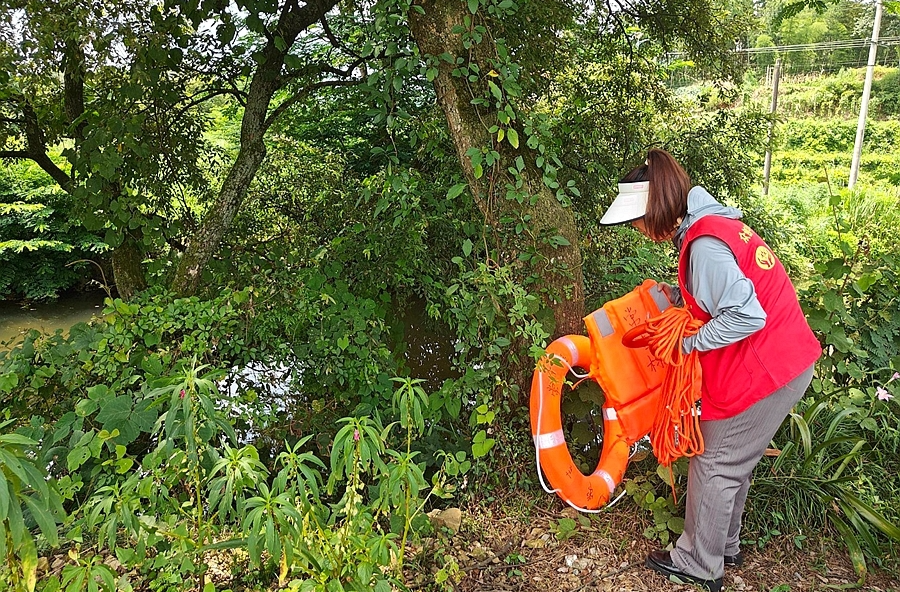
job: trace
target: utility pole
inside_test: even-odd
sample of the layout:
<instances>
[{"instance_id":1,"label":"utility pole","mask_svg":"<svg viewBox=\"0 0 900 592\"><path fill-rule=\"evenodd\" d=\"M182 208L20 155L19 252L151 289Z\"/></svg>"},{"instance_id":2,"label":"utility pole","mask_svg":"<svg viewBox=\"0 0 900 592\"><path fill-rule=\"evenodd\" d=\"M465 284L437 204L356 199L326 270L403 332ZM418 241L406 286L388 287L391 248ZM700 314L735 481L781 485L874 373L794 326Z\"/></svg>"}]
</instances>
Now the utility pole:
<instances>
[{"instance_id":1,"label":"utility pole","mask_svg":"<svg viewBox=\"0 0 900 592\"><path fill-rule=\"evenodd\" d=\"M877 50L882 14L882 0L876 0L875 4L876 8L871 42L864 85L857 129L848 186L849 190L853 188L857 180L859 172L862 148L874 69L877 54Z\"/></svg>"},{"instance_id":2,"label":"utility pole","mask_svg":"<svg viewBox=\"0 0 900 592\"><path fill-rule=\"evenodd\" d=\"M770 112L773 118L769 125L767 147L765 156L763 189L763 196L768 195L772 153L772 143L774 132L775 123L774 118L777 108L777 101L779 89L780 74L782 59L777 57L774 68L773 79L773 91Z\"/></svg>"}]
</instances>

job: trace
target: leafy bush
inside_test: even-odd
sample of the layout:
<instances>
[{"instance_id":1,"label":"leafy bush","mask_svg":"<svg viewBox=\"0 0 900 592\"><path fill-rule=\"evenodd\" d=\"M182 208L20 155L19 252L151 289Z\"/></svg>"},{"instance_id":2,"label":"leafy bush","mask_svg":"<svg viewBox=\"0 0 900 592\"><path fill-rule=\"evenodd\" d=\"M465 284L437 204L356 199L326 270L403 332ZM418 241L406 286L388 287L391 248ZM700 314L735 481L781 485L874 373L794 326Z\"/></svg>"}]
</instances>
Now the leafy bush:
<instances>
[{"instance_id":1,"label":"leafy bush","mask_svg":"<svg viewBox=\"0 0 900 592\"><path fill-rule=\"evenodd\" d=\"M854 121L858 116L865 72L865 68L844 69L833 75L822 76L818 74L787 77L780 82L779 99L779 113L786 115L790 118L805 118L810 116L827 117L837 117ZM869 110L870 117L888 118L897 115L897 85L898 69L876 65ZM767 103L771 94L771 89L761 86L754 90L754 95L758 101Z\"/></svg>"},{"instance_id":2,"label":"leafy bush","mask_svg":"<svg viewBox=\"0 0 900 592\"><path fill-rule=\"evenodd\" d=\"M675 541L684 530L684 499L688 470L688 459L682 458L672 464L671 469L657 463L655 469L647 467L643 472L625 483L625 490L637 506L650 513L653 523L645 528L643 534L648 540L658 540L663 547ZM678 488L681 488L682 496L679 503L673 496L679 493ZM645 449L642 454L646 457L650 452Z\"/></svg>"},{"instance_id":3,"label":"leafy bush","mask_svg":"<svg viewBox=\"0 0 900 592\"><path fill-rule=\"evenodd\" d=\"M22 521L18 503L32 516L49 543L56 544L56 521L63 518L60 495L68 510L64 543L73 546L61 575L41 578L44 589L88 585L106 591L132 586L127 576L117 574L101 563L102 552L114 553L126 570L133 570L154 590L181 590L188 581L201 590L208 581L206 554L234 548L245 548L254 574L262 583L274 579L294 590L331 590L338 581L351 590L389 590L401 577L406 540L430 525L423 511L430 496L447 497L454 489L447 476L467 471L465 453L447 455L429 481L413 443L432 429L424 421L430 398L415 379L397 379L389 401L399 420L385 427L377 417L349 417L341 420L330 451L330 475L325 482L320 474L326 467L308 448L311 436L286 444L269 471L252 444L239 444L217 388L224 373L181 357L164 374L135 375L118 395L101 383L88 388L86 398L67 402L75 408L53 423L36 416L16 434L0 435L0 465L10 489L0 491L10 502L8 520L0 523L13 537L0 580L35 582L36 554L30 533L35 527ZM37 463L54 467L48 483L28 458L10 447L29 446ZM16 390L7 373L3 390ZM135 444L145 434L142 447Z\"/></svg>"},{"instance_id":4,"label":"leafy bush","mask_svg":"<svg viewBox=\"0 0 900 592\"><path fill-rule=\"evenodd\" d=\"M0 401L16 418L24 419L35 413L52 420L62 417L72 399L87 394L96 401L82 417L90 415L101 406L98 398L103 388L117 396L132 395L145 382L166 375L180 360L193 357L217 362L228 367L255 358L257 352L245 341L244 308L251 305L249 291L234 292L226 291L213 300L203 301L198 298L177 298L161 291L150 291L129 304L119 299L107 299L101 316L88 323L75 324L66 336L60 331L47 337L36 331L29 332L22 343L10 352L0 352ZM56 393L74 393L74 397L57 397Z\"/></svg>"},{"instance_id":5,"label":"leafy bush","mask_svg":"<svg viewBox=\"0 0 900 592\"><path fill-rule=\"evenodd\" d=\"M884 454L864 451L869 447L876 448L876 443L871 434L878 428L878 416L885 417L884 405L897 405L879 401L873 387L867 393L854 389L858 394L840 398L827 394L808 398L803 404L803 411L791 414L786 426L775 441L782 444L780 454L773 460L766 458L757 469L751 505L756 510L752 521L758 533L777 528L795 533L813 532L826 526L832 527L847 546L856 572L862 583L867 573L866 556L877 560L886 555L874 536L878 531L895 543L900 541L900 526L865 500L874 500L889 512L896 512L896 508L886 506L873 483L892 478L882 465ZM866 458L874 456L879 457L872 467ZM867 409L856 404L871 401ZM885 412L896 417L896 410Z\"/></svg>"},{"instance_id":6,"label":"leafy bush","mask_svg":"<svg viewBox=\"0 0 900 592\"><path fill-rule=\"evenodd\" d=\"M895 69L886 73L879 79L873 81L872 91L874 108L878 114L885 117L900 115L900 70Z\"/></svg>"},{"instance_id":7,"label":"leafy bush","mask_svg":"<svg viewBox=\"0 0 900 592\"><path fill-rule=\"evenodd\" d=\"M23 298L31 300L53 299L63 291L85 282L96 270L84 260L97 258L107 251L108 247L97 235L89 232L81 225L74 214L73 207L67 195L49 185L49 178L13 176L0 168L0 298Z\"/></svg>"}]
</instances>

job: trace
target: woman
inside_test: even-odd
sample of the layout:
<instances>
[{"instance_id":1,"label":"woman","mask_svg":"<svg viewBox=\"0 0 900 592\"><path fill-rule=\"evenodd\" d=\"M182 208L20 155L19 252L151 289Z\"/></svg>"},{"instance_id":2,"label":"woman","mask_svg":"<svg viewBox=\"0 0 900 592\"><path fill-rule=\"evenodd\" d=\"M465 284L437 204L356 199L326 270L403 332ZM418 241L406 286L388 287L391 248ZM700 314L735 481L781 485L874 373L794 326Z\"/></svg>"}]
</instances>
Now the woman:
<instances>
[{"instance_id":1,"label":"woman","mask_svg":"<svg viewBox=\"0 0 900 592\"><path fill-rule=\"evenodd\" d=\"M645 565L672 580L697 584L713 592L721 590L725 566L739 566L743 559L739 547L741 518L753 470L781 423L809 385L821 348L807 323L785 269L769 247L754 231L740 221L741 211L719 204L702 186L691 187L689 176L670 154L662 150L651 150L645 164L632 170L619 184L619 194L599 223L606 225L629 223L656 243L671 239L679 253L678 288L662 285L674 303L686 306L696 318L706 322L696 335L683 339L683 352L698 351L702 370L701 429L706 451L690 460L684 530L672 551L651 551Z\"/></svg>"}]
</instances>

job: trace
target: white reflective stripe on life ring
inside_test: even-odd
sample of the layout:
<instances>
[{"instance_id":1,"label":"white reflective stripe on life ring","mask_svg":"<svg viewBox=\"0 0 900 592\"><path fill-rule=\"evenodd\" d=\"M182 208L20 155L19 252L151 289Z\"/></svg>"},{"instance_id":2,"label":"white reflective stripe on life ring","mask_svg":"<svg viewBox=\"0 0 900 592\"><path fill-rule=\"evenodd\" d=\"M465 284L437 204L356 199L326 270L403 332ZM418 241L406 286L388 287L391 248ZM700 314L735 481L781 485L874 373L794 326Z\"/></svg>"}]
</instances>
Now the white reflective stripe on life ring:
<instances>
[{"instance_id":1,"label":"white reflective stripe on life ring","mask_svg":"<svg viewBox=\"0 0 900 592\"><path fill-rule=\"evenodd\" d=\"M617 484L613 478L605 469L599 469L593 473L594 476L598 476L602 478L608 487L609 493L611 495L615 489Z\"/></svg>"},{"instance_id":2,"label":"white reflective stripe on life ring","mask_svg":"<svg viewBox=\"0 0 900 592\"><path fill-rule=\"evenodd\" d=\"M536 448L542 450L556 447L562 444L565 444L565 438L562 428L553 432L545 434L541 434L533 436L534 441Z\"/></svg>"},{"instance_id":3,"label":"white reflective stripe on life ring","mask_svg":"<svg viewBox=\"0 0 900 592\"><path fill-rule=\"evenodd\" d=\"M564 336L556 340L566 346L569 351L571 355L571 361L570 363L574 366L580 362L579 358L578 349L574 343L568 336Z\"/></svg>"}]
</instances>

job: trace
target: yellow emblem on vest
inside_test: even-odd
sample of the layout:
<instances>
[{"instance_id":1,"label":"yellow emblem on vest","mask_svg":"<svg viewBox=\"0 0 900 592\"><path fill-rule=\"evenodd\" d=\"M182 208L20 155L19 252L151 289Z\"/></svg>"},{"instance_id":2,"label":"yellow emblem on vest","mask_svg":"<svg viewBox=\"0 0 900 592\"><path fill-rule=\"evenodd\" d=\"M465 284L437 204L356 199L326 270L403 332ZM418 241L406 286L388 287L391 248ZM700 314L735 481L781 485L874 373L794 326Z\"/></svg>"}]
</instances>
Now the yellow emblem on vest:
<instances>
[{"instance_id":1,"label":"yellow emblem on vest","mask_svg":"<svg viewBox=\"0 0 900 592\"><path fill-rule=\"evenodd\" d=\"M764 270L771 270L775 265L776 259L774 253L765 246L761 245L757 247L755 255L756 262L759 267Z\"/></svg>"},{"instance_id":2,"label":"yellow emblem on vest","mask_svg":"<svg viewBox=\"0 0 900 592\"><path fill-rule=\"evenodd\" d=\"M752 237L753 232L750 227L744 224L740 232L739 233L739 237L743 242L748 243Z\"/></svg>"}]
</instances>

